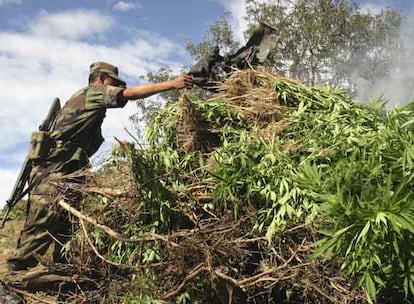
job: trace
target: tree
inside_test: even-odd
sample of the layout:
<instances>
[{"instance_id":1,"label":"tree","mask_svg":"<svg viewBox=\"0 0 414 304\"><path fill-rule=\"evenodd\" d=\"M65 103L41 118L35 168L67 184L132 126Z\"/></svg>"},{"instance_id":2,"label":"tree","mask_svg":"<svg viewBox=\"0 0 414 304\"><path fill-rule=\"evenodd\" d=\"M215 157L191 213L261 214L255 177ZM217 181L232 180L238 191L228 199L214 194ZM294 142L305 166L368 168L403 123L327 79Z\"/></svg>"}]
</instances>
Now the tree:
<instances>
[{"instance_id":1,"label":"tree","mask_svg":"<svg viewBox=\"0 0 414 304\"><path fill-rule=\"evenodd\" d=\"M148 125L154 116L159 113L163 106L167 103L178 99L180 92L173 90L160 93L159 96L153 97L148 99L144 102L137 102L137 112L129 118L133 124L136 132L140 138L142 137L143 131L147 124ZM167 81L174 78L176 76L170 68L166 67L161 67L158 71L154 72L150 72L140 77L144 81L157 83Z\"/></svg>"},{"instance_id":2,"label":"tree","mask_svg":"<svg viewBox=\"0 0 414 304\"><path fill-rule=\"evenodd\" d=\"M195 60L198 60L210 53L213 48L218 45L221 47L222 51L229 52L235 52L240 46L239 42L235 41L232 28L228 19L232 13L228 12L223 15L220 20L215 22L211 25L209 27L206 34L205 33L204 39L201 43L195 44L190 40L187 44L186 49Z\"/></svg>"},{"instance_id":3,"label":"tree","mask_svg":"<svg viewBox=\"0 0 414 304\"><path fill-rule=\"evenodd\" d=\"M355 88L352 78L357 75L366 79L374 79L389 72L392 67L393 55L399 46L398 39L402 18L400 14L394 10L387 8L377 14L362 12L360 8L355 2L346 0L298 0L289 2L281 0L265 3L255 0L246 0L247 10L248 34L259 21L263 21L277 29L278 45L271 54L268 65L277 72L288 77L298 78L310 85L328 82L334 85L345 86L354 92Z\"/></svg>"}]
</instances>

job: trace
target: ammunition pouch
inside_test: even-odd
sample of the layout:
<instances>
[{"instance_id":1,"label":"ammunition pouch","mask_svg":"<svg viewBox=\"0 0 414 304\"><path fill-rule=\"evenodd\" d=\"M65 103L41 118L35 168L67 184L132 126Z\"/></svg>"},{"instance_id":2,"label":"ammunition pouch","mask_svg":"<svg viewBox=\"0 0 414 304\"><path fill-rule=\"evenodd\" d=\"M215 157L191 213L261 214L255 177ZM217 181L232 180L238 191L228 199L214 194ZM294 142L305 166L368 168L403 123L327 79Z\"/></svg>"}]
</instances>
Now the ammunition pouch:
<instances>
[{"instance_id":1,"label":"ammunition pouch","mask_svg":"<svg viewBox=\"0 0 414 304\"><path fill-rule=\"evenodd\" d=\"M50 136L49 132L41 131L34 131L31 136L30 144L30 148L29 152L28 159L38 163L44 162L50 151L52 147L53 143L53 141Z\"/></svg>"}]
</instances>

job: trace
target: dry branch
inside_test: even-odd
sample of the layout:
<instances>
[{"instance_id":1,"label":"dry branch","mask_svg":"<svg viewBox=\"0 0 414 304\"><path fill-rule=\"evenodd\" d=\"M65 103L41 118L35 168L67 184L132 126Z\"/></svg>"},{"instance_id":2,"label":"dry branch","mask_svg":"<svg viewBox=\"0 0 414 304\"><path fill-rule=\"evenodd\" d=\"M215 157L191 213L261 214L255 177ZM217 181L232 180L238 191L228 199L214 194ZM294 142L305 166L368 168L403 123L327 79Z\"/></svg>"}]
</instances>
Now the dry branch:
<instances>
[{"instance_id":1,"label":"dry branch","mask_svg":"<svg viewBox=\"0 0 414 304\"><path fill-rule=\"evenodd\" d=\"M63 200L58 201L58 205L78 218L87 222L95 226L103 231L113 238L120 241L124 242L135 243L141 243L147 241L152 241L161 240L167 243L172 246L179 246L179 245L169 240L165 237L154 233L148 234L142 238L138 239L128 238L106 226L98 223L95 219L89 216L85 215L67 203Z\"/></svg>"},{"instance_id":2,"label":"dry branch","mask_svg":"<svg viewBox=\"0 0 414 304\"><path fill-rule=\"evenodd\" d=\"M98 258L99 258L106 263L119 268L134 270L139 269L153 267L158 267L164 265L164 263L157 263L134 266L131 266L113 262L107 259L102 255L98 251L89 237L88 233L83 220L81 218L80 220L81 226L85 237L87 241L91 248Z\"/></svg>"},{"instance_id":3,"label":"dry branch","mask_svg":"<svg viewBox=\"0 0 414 304\"><path fill-rule=\"evenodd\" d=\"M196 277L201 273L207 269L203 266L203 263L200 263L200 264L193 268L193 269L185 278L178 287L177 287L173 290L162 296L163 299L168 299L172 297L177 295L190 281Z\"/></svg>"},{"instance_id":4,"label":"dry branch","mask_svg":"<svg viewBox=\"0 0 414 304\"><path fill-rule=\"evenodd\" d=\"M24 296L32 299L36 301L36 303L51 304L57 304L57 302L53 302L40 298L33 294L16 288L10 287L9 288L10 290L18 294L20 294Z\"/></svg>"}]
</instances>

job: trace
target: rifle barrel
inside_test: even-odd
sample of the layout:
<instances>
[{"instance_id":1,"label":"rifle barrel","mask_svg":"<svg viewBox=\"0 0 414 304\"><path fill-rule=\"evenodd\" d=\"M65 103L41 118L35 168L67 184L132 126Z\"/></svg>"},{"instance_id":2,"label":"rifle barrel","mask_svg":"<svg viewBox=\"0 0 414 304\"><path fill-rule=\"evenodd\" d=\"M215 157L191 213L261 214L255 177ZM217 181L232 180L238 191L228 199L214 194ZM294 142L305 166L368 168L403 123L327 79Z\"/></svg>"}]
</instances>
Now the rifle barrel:
<instances>
[{"instance_id":1,"label":"rifle barrel","mask_svg":"<svg viewBox=\"0 0 414 304\"><path fill-rule=\"evenodd\" d=\"M60 99L56 97L53 102L50 108L46 118L39 127L39 131L49 131L57 115L61 108Z\"/></svg>"}]
</instances>

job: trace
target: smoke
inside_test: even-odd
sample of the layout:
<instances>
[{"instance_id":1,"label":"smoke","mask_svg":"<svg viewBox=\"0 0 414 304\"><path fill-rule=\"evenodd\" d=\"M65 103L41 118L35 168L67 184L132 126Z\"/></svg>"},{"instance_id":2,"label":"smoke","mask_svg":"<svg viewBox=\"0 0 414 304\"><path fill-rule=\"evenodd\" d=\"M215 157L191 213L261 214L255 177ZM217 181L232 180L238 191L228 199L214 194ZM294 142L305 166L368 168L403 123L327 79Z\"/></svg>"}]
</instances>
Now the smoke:
<instances>
[{"instance_id":1,"label":"smoke","mask_svg":"<svg viewBox=\"0 0 414 304\"><path fill-rule=\"evenodd\" d=\"M399 48L391 56L391 64L392 68L388 74L374 79L371 78L367 79L356 73L352 75L350 81L355 85L356 95L356 99L362 102L368 102L372 99L381 97L388 101L387 108L391 109L399 105L403 105L414 100L414 4L412 4L410 9L408 2L400 1L385 0L377 1L360 1L360 8L362 12L373 14L380 14L382 10L388 7L393 7L398 10L408 12L402 25L399 42ZM245 19L246 13L246 0L214 0L219 3L232 13L231 23L237 39L242 42L245 40L243 34L247 27L247 23ZM380 67L368 62L357 67L348 66L344 69L362 71L369 71L376 68L380 69ZM280 0L288 9L292 9L294 1L284 0ZM276 2L273 0L256 0L257 3L271 3ZM383 64L378 64L386 66L385 59Z\"/></svg>"},{"instance_id":2,"label":"smoke","mask_svg":"<svg viewBox=\"0 0 414 304\"><path fill-rule=\"evenodd\" d=\"M382 97L388 101L387 108L392 109L397 106L401 106L409 102L414 101L414 21L414 11L410 9L410 13L405 18L401 28L399 43L399 47L391 56L392 70L386 75L376 79L365 79L361 77L355 76L353 80L356 86L357 94L356 99L363 102L368 102L370 99Z\"/></svg>"}]
</instances>

